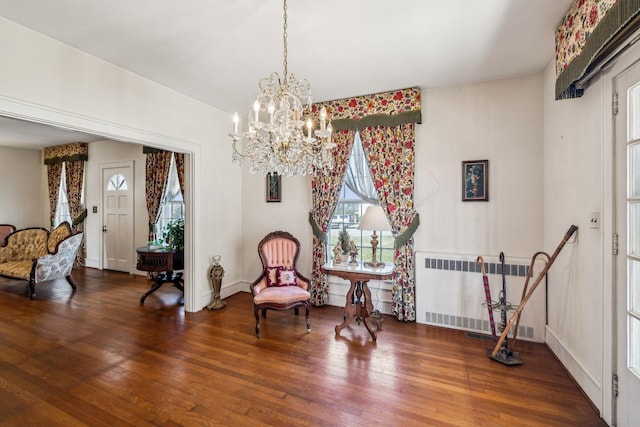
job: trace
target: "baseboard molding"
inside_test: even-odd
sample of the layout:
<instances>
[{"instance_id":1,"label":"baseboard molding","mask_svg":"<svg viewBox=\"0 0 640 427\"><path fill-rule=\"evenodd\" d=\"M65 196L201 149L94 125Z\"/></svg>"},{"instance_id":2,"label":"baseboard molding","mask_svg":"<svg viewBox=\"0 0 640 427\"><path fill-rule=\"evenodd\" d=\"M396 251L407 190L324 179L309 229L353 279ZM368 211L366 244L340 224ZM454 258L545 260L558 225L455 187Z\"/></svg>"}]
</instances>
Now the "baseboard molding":
<instances>
[{"instance_id":1,"label":"baseboard molding","mask_svg":"<svg viewBox=\"0 0 640 427\"><path fill-rule=\"evenodd\" d=\"M545 341L547 345L572 377L597 409L602 413L603 400L602 391L602 383L596 376L590 373L586 368L574 355L567 347L565 343L559 338L551 328L547 325L545 329Z\"/></svg>"},{"instance_id":2,"label":"baseboard molding","mask_svg":"<svg viewBox=\"0 0 640 427\"><path fill-rule=\"evenodd\" d=\"M223 284L220 291L221 297L222 299L227 298L237 293L242 292L248 292L250 291L249 287L250 283L243 281L239 281L229 284ZM206 293L202 296L203 301L213 301L213 290L211 289ZM205 306L203 309L207 307Z\"/></svg>"},{"instance_id":3,"label":"baseboard molding","mask_svg":"<svg viewBox=\"0 0 640 427\"><path fill-rule=\"evenodd\" d=\"M98 260L97 259L93 259L85 258L85 266L88 267L98 269L100 269L100 264Z\"/></svg>"}]
</instances>

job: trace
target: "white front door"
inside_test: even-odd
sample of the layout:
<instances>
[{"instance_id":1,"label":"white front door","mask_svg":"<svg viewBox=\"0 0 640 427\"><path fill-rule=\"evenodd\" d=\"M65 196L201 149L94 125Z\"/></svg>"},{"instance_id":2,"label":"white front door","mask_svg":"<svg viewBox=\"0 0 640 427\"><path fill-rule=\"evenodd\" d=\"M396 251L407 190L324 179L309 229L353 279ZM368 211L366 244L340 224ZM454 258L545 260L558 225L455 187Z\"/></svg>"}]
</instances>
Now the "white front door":
<instances>
[{"instance_id":1,"label":"white front door","mask_svg":"<svg viewBox=\"0 0 640 427\"><path fill-rule=\"evenodd\" d=\"M102 227L103 235L103 268L113 270L131 273L133 262L133 183L133 164L124 165L102 166L103 218Z\"/></svg>"},{"instance_id":2,"label":"white front door","mask_svg":"<svg viewBox=\"0 0 640 427\"><path fill-rule=\"evenodd\" d=\"M640 396L640 61L614 78L614 90L618 95L619 110L615 118L615 130L616 207L616 222L614 230L618 236L618 254L615 262L616 336L617 345L615 362L618 381L618 396L616 404L616 425L621 427L640 426L640 408L638 404Z\"/></svg>"}]
</instances>

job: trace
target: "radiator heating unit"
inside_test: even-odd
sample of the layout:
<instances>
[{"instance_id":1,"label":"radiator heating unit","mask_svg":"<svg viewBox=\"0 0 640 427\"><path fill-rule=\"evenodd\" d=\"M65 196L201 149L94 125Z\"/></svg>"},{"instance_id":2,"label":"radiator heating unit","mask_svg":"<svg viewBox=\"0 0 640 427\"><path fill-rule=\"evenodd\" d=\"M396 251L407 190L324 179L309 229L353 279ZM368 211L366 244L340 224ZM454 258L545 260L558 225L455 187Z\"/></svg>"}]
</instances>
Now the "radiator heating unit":
<instances>
[{"instance_id":1,"label":"radiator heating unit","mask_svg":"<svg viewBox=\"0 0 640 427\"><path fill-rule=\"evenodd\" d=\"M416 301L416 322L420 323L490 335L491 331L487 307L483 304L486 300L481 269L476 263L477 255L416 252L415 267ZM546 318L546 291L543 280L527 303L526 309L522 311L518 329L518 339L540 342L544 342L544 334ZM506 253L504 266L507 303L511 304L512 310L507 312L507 322L520 302L525 281L529 272L530 259L509 257ZM503 286L502 265L498 255L482 255L485 265L485 270L490 284L492 301L497 302ZM539 273L544 267L544 262L539 259L533 267L532 277L528 280L530 288ZM493 311L498 336L500 335L501 311Z\"/></svg>"}]
</instances>

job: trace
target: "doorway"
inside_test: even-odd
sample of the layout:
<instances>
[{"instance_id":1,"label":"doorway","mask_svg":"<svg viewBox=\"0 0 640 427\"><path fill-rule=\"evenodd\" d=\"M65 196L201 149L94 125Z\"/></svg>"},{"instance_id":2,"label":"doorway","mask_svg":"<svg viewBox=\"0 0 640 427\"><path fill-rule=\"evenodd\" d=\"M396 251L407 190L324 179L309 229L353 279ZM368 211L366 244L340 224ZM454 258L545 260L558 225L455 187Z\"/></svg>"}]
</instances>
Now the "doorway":
<instances>
[{"instance_id":1,"label":"doorway","mask_svg":"<svg viewBox=\"0 0 640 427\"><path fill-rule=\"evenodd\" d=\"M615 172L614 185L614 205L615 217L614 230L618 239L618 254L613 262L614 274L614 314L613 318L614 344L613 366L614 380L618 388L613 404L615 424L622 427L640 425L640 407L636 404L640 391L640 60L618 74L613 80L613 91L618 97L618 112L614 116L614 168Z\"/></svg>"},{"instance_id":2,"label":"doorway","mask_svg":"<svg viewBox=\"0 0 640 427\"><path fill-rule=\"evenodd\" d=\"M132 273L134 245L133 207L134 193L133 176L134 162L129 162L115 164L101 165L101 180L103 213L102 222L102 268L105 269Z\"/></svg>"}]
</instances>

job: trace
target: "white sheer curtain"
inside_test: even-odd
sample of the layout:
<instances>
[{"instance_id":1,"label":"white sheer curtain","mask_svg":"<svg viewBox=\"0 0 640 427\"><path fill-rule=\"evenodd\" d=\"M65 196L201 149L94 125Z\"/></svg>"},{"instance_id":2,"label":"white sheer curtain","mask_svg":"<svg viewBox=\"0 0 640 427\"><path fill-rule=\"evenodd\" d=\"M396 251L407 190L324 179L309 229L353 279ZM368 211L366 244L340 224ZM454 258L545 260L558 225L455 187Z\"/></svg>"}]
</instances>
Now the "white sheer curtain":
<instances>
[{"instance_id":1,"label":"white sheer curtain","mask_svg":"<svg viewBox=\"0 0 640 427\"><path fill-rule=\"evenodd\" d=\"M163 204L173 201L181 191L175 161L175 157L172 155L170 162L170 166L167 180L167 184L165 186L165 193L163 194L162 203Z\"/></svg>"},{"instance_id":2,"label":"white sheer curtain","mask_svg":"<svg viewBox=\"0 0 640 427\"><path fill-rule=\"evenodd\" d=\"M369 165L363 150L359 132L355 133L353 148L345 175L345 185L366 203L377 205L379 202L377 192L369 171Z\"/></svg>"}]
</instances>

